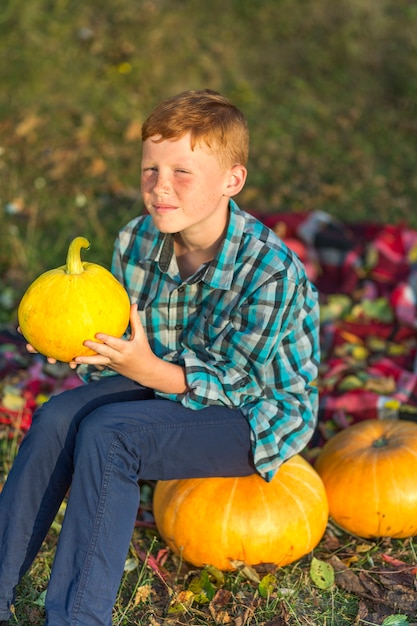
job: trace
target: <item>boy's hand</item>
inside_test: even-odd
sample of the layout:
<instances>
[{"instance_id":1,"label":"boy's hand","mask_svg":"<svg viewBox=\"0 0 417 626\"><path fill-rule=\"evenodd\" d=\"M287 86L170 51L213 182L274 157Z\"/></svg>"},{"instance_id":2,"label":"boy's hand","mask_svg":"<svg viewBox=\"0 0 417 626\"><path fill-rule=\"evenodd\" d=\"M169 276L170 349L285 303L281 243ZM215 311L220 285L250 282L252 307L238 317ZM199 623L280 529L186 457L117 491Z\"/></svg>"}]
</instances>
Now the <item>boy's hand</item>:
<instances>
[{"instance_id":1,"label":"boy's hand","mask_svg":"<svg viewBox=\"0 0 417 626\"><path fill-rule=\"evenodd\" d=\"M130 320L131 336L129 340L118 338L102 333L97 333L96 337L101 343L91 340L86 340L83 344L98 353L92 356L84 356L76 357L74 361L75 365L84 364L109 367L118 373L135 380L140 381L143 373L149 369L152 360L157 359L150 347L140 319L137 313L137 304L131 305Z\"/></svg>"}]
</instances>

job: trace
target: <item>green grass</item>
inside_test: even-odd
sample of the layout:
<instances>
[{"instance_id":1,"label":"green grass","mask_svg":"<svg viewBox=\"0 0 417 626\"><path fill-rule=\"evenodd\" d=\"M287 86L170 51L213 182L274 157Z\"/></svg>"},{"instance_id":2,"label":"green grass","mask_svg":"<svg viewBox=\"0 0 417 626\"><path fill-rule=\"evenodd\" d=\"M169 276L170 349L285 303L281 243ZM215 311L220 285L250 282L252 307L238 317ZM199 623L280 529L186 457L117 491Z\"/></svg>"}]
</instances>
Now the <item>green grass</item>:
<instances>
[{"instance_id":1,"label":"green grass","mask_svg":"<svg viewBox=\"0 0 417 626\"><path fill-rule=\"evenodd\" d=\"M352 624L382 624L383 617L374 622L371 614L361 620L359 610L361 599L336 585L327 590L321 590L312 583L309 573L311 555L296 563L274 571L276 584L269 597L262 598L256 585L239 572L226 574L223 583L216 590L218 594L212 602L201 603L197 600L180 605L192 585L192 579L201 576L201 571L185 564L178 566L178 560L171 556L166 565L171 574L166 582L161 581L144 563L138 560L132 543L130 561L136 560L137 566L124 575L115 607L113 622L114 626L124 626L136 624L190 624L194 626L213 624L242 623L254 626L277 623L298 626L348 626ZM46 543L32 569L21 584L16 605L16 619L19 626L25 626L29 623L37 626L43 624L43 601L56 541L56 534L51 531ZM154 553L163 545L159 539L136 530L132 541L148 547L149 554ZM357 572L375 570L375 580L381 563L376 559L381 546L376 543L373 550L376 557L372 567L365 557L361 558L352 569ZM313 553L324 559L330 558L331 554L323 542ZM257 567L260 578L264 573L264 569ZM343 537L345 542L352 544L352 538ZM402 612L400 607L390 615ZM328 537L333 532L330 526ZM410 624L414 615L409 615Z\"/></svg>"}]
</instances>

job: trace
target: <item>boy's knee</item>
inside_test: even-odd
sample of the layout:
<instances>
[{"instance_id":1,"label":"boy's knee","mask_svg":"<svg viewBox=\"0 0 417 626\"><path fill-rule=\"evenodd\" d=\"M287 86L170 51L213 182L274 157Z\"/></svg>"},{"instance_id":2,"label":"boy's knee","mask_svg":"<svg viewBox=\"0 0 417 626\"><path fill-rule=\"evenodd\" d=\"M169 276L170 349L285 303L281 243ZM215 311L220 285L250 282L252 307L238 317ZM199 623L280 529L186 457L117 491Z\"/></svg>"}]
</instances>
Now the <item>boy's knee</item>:
<instances>
[{"instance_id":1,"label":"boy's knee","mask_svg":"<svg viewBox=\"0 0 417 626\"><path fill-rule=\"evenodd\" d=\"M107 411L107 407L102 407L95 409L86 415L80 423L77 433L77 442L82 445L92 446L96 443L111 440L116 436L117 436L120 430L120 425L115 424L114 414L112 414Z\"/></svg>"},{"instance_id":2,"label":"boy's knee","mask_svg":"<svg viewBox=\"0 0 417 626\"><path fill-rule=\"evenodd\" d=\"M75 428L74 419L74 415L76 411L69 401L65 398L65 394L61 394L52 397L35 411L32 420L32 424L27 436L31 438L35 438L39 436L46 440L50 440L59 439L63 444L72 428Z\"/></svg>"}]
</instances>

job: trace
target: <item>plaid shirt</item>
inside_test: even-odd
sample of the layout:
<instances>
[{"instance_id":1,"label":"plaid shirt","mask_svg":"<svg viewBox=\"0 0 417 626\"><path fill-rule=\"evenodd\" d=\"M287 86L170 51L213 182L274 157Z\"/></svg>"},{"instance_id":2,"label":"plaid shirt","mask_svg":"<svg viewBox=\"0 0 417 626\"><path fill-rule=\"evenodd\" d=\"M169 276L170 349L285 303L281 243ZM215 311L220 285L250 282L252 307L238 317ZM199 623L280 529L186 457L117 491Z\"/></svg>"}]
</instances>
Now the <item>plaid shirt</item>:
<instances>
[{"instance_id":1,"label":"plaid shirt","mask_svg":"<svg viewBox=\"0 0 417 626\"><path fill-rule=\"evenodd\" d=\"M307 279L302 264L274 233L231 201L229 223L225 238L215 258L185 280L181 279L173 249L173 236L157 230L150 216L138 216L120 231L113 254L112 271L128 291L132 302L137 302L140 317L153 351L161 358L184 366L189 390L186 394L157 394L197 411L211 405L222 405L241 409L250 423L255 467L266 480L270 480L282 462L303 449L311 437L316 424L317 390L314 385L319 359L319 331L317 293Z\"/></svg>"}]
</instances>

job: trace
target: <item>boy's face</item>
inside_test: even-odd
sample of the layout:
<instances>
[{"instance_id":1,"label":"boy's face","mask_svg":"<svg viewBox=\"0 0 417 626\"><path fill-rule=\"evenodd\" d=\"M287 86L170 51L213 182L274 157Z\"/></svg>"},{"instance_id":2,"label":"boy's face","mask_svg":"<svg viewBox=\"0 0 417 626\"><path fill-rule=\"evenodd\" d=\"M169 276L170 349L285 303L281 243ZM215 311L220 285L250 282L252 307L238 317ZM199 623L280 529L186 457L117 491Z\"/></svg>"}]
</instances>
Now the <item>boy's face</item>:
<instances>
[{"instance_id":1,"label":"boy's face","mask_svg":"<svg viewBox=\"0 0 417 626\"><path fill-rule=\"evenodd\" d=\"M201 240L204 235L208 237L220 228L224 230L228 217L228 205L229 197L236 194L236 177L241 174L241 165L226 169L221 165L215 155L204 145L197 144L192 151L190 141L190 135L187 134L176 140L164 140L157 144L158 136L149 138L143 143L141 181L142 196L146 207L158 229L165 233L180 233L185 237ZM244 178L238 190L243 186ZM239 172L234 171L238 166Z\"/></svg>"}]
</instances>

